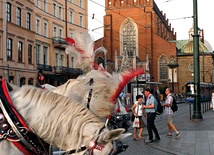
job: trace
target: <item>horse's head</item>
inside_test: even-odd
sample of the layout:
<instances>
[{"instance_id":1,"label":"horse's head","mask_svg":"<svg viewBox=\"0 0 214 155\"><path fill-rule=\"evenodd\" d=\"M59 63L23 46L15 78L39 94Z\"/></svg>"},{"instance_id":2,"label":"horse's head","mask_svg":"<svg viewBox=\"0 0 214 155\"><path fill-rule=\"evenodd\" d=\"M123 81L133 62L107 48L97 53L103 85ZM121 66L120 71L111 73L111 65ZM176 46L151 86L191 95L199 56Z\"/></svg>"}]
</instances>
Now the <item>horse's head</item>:
<instances>
[{"instance_id":1,"label":"horse's head","mask_svg":"<svg viewBox=\"0 0 214 155\"><path fill-rule=\"evenodd\" d=\"M134 77L137 75L142 73L142 70L133 71L127 71L123 73L116 73L112 74L112 75L107 72L103 71L93 70L81 78L85 79L83 80L85 81L80 83L87 86L87 88L84 88L84 92L85 92L87 96L86 95L87 100L85 99L87 105L92 112L98 116L103 117L105 117L111 115L114 111L115 104L120 93L123 89L126 84Z\"/></svg>"},{"instance_id":2,"label":"horse's head","mask_svg":"<svg viewBox=\"0 0 214 155\"><path fill-rule=\"evenodd\" d=\"M90 154L97 155L112 155L116 154L117 150L116 141L114 141L120 137L120 136L124 131L124 129L117 129L109 131L108 129L103 126L104 127L99 128L99 130L94 131L92 131L96 133L93 135L90 134L93 129L95 129L95 126L99 124L87 124L83 131L84 139L88 145L87 146L88 150L86 151Z\"/></svg>"}]
</instances>

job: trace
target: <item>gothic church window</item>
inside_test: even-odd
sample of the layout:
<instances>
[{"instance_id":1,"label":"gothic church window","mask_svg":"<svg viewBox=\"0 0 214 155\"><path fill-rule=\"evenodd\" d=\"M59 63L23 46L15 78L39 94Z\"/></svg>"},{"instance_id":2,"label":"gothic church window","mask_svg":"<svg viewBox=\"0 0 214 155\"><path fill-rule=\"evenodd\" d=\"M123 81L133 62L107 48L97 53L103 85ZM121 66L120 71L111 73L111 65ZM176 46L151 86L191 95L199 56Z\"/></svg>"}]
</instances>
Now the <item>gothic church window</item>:
<instances>
[{"instance_id":1,"label":"gothic church window","mask_svg":"<svg viewBox=\"0 0 214 155\"><path fill-rule=\"evenodd\" d=\"M129 56L133 56L136 48L136 29L134 25L131 21L127 21L129 22L125 23L125 25L124 25L122 34L123 36L123 44L126 44L126 48L128 55ZM123 51L125 50L125 46L123 46Z\"/></svg>"},{"instance_id":2,"label":"gothic church window","mask_svg":"<svg viewBox=\"0 0 214 155\"><path fill-rule=\"evenodd\" d=\"M162 56L159 61L159 69L160 81L168 81L168 71L167 62L167 58L164 56Z\"/></svg>"}]
</instances>

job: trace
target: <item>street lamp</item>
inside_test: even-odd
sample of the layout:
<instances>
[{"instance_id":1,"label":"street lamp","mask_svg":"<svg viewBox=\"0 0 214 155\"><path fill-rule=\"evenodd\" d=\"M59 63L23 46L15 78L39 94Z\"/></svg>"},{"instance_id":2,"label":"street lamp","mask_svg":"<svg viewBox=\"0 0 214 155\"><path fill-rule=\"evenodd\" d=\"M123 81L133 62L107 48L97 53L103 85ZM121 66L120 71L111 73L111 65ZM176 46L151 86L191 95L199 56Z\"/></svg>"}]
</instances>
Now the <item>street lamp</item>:
<instances>
[{"instance_id":1,"label":"street lamp","mask_svg":"<svg viewBox=\"0 0 214 155\"><path fill-rule=\"evenodd\" d=\"M167 65L171 70L172 68L172 91L174 94L174 69L178 67L179 66L177 62L174 60L174 56L173 55L170 57L170 61Z\"/></svg>"}]
</instances>

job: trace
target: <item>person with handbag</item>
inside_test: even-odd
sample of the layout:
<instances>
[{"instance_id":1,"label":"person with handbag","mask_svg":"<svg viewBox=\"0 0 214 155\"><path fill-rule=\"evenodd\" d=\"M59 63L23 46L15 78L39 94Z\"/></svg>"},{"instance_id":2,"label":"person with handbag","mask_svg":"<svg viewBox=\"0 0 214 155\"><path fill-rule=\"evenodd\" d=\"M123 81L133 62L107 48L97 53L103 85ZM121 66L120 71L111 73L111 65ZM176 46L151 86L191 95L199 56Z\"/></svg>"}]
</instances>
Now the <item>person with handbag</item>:
<instances>
[{"instance_id":1,"label":"person with handbag","mask_svg":"<svg viewBox=\"0 0 214 155\"><path fill-rule=\"evenodd\" d=\"M134 119L133 125L134 131L133 140L138 140L139 137L141 139L142 139L142 135L143 131L146 126L142 119L143 114L145 116L142 106L144 104L142 103L143 97L142 95L137 95L136 97L136 101L132 107L132 112L133 112L135 116L135 121ZM137 137L137 131L139 128L138 138ZM137 121L139 122L136 122Z\"/></svg>"}]
</instances>

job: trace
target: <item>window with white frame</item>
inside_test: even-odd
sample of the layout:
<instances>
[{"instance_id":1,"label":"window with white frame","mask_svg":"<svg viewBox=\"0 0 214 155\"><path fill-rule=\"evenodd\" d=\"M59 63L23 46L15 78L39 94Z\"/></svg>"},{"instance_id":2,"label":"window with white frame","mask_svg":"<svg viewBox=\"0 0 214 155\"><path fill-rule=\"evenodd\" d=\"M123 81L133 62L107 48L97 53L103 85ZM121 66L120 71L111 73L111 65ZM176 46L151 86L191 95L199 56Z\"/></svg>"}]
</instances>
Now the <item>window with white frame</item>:
<instances>
[{"instance_id":1,"label":"window with white frame","mask_svg":"<svg viewBox=\"0 0 214 155\"><path fill-rule=\"evenodd\" d=\"M53 37L56 37L57 35L57 28L55 27L53 27Z\"/></svg>"},{"instance_id":2,"label":"window with white frame","mask_svg":"<svg viewBox=\"0 0 214 155\"><path fill-rule=\"evenodd\" d=\"M36 6L39 7L39 0L36 0Z\"/></svg>"},{"instance_id":3,"label":"window with white frame","mask_svg":"<svg viewBox=\"0 0 214 155\"><path fill-rule=\"evenodd\" d=\"M16 10L16 24L19 26L21 26L21 9L17 7Z\"/></svg>"},{"instance_id":4,"label":"window with white frame","mask_svg":"<svg viewBox=\"0 0 214 155\"><path fill-rule=\"evenodd\" d=\"M61 20L62 18L62 8L63 7L59 6L59 16L58 16Z\"/></svg>"},{"instance_id":5,"label":"window with white frame","mask_svg":"<svg viewBox=\"0 0 214 155\"><path fill-rule=\"evenodd\" d=\"M44 22L44 36L47 37L48 37L48 26L47 22Z\"/></svg>"},{"instance_id":6,"label":"window with white frame","mask_svg":"<svg viewBox=\"0 0 214 155\"><path fill-rule=\"evenodd\" d=\"M83 1L81 0L79 0L80 7L83 8Z\"/></svg>"},{"instance_id":7,"label":"window with white frame","mask_svg":"<svg viewBox=\"0 0 214 155\"><path fill-rule=\"evenodd\" d=\"M58 66L58 53L55 53L55 66Z\"/></svg>"},{"instance_id":8,"label":"window with white frame","mask_svg":"<svg viewBox=\"0 0 214 155\"><path fill-rule=\"evenodd\" d=\"M73 15L73 11L70 11L70 22L73 23L73 17L74 19Z\"/></svg>"},{"instance_id":9,"label":"window with white frame","mask_svg":"<svg viewBox=\"0 0 214 155\"><path fill-rule=\"evenodd\" d=\"M40 34L40 20L38 19L36 19L36 33L39 34Z\"/></svg>"},{"instance_id":10,"label":"window with white frame","mask_svg":"<svg viewBox=\"0 0 214 155\"><path fill-rule=\"evenodd\" d=\"M79 20L80 24L80 27L83 27L83 16L81 14L79 18L80 18L80 22Z\"/></svg>"},{"instance_id":11,"label":"window with white frame","mask_svg":"<svg viewBox=\"0 0 214 155\"><path fill-rule=\"evenodd\" d=\"M48 0L44 0L44 11L47 11L47 2L46 1Z\"/></svg>"},{"instance_id":12,"label":"window with white frame","mask_svg":"<svg viewBox=\"0 0 214 155\"><path fill-rule=\"evenodd\" d=\"M40 64L40 55L41 45L37 44L36 45L36 63L39 64Z\"/></svg>"},{"instance_id":13,"label":"window with white frame","mask_svg":"<svg viewBox=\"0 0 214 155\"><path fill-rule=\"evenodd\" d=\"M73 34L74 30L70 30L70 38L74 37L73 36Z\"/></svg>"},{"instance_id":14,"label":"window with white frame","mask_svg":"<svg viewBox=\"0 0 214 155\"><path fill-rule=\"evenodd\" d=\"M63 66L64 66L64 55L61 54L60 59L60 65Z\"/></svg>"},{"instance_id":15,"label":"window with white frame","mask_svg":"<svg viewBox=\"0 0 214 155\"><path fill-rule=\"evenodd\" d=\"M56 16L56 5L57 4L53 3L53 16Z\"/></svg>"},{"instance_id":16,"label":"window with white frame","mask_svg":"<svg viewBox=\"0 0 214 155\"><path fill-rule=\"evenodd\" d=\"M31 14L28 12L27 11L26 18L26 27L29 31L31 28Z\"/></svg>"},{"instance_id":17,"label":"window with white frame","mask_svg":"<svg viewBox=\"0 0 214 155\"><path fill-rule=\"evenodd\" d=\"M43 61L44 65L47 65L48 63L48 47L44 46L43 47Z\"/></svg>"},{"instance_id":18,"label":"window with white frame","mask_svg":"<svg viewBox=\"0 0 214 155\"><path fill-rule=\"evenodd\" d=\"M59 29L59 37L62 38L63 38L63 36L62 29Z\"/></svg>"},{"instance_id":19,"label":"window with white frame","mask_svg":"<svg viewBox=\"0 0 214 155\"><path fill-rule=\"evenodd\" d=\"M160 60L159 61L159 69L160 73L159 71L160 78L160 81L168 81L168 71L167 60L166 56L161 56Z\"/></svg>"}]
</instances>

